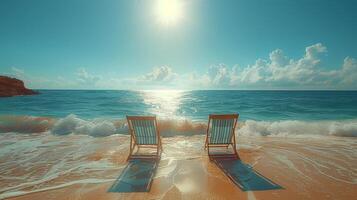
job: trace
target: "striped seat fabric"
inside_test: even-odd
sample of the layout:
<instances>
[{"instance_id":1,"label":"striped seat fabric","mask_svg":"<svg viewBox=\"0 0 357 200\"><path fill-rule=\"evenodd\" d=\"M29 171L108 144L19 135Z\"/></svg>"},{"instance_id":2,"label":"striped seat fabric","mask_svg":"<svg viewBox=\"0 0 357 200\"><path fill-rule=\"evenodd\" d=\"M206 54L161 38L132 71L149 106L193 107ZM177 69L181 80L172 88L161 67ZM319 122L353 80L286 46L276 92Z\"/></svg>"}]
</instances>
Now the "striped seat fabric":
<instances>
[{"instance_id":1,"label":"striped seat fabric","mask_svg":"<svg viewBox=\"0 0 357 200\"><path fill-rule=\"evenodd\" d=\"M239 114L210 114L209 117L206 135L205 147L208 151L208 155L212 160L212 156L216 156L223 157L227 156L229 157L233 156L239 158L236 148L235 129L239 118ZM227 148L231 145L233 149L233 153L229 152L224 152L211 154L210 151L211 148L216 148L223 147Z\"/></svg>"},{"instance_id":2,"label":"striped seat fabric","mask_svg":"<svg viewBox=\"0 0 357 200\"><path fill-rule=\"evenodd\" d=\"M135 137L136 143L140 145L151 145L158 144L157 133L157 132L154 120L130 120L132 124L133 130Z\"/></svg>"},{"instance_id":3,"label":"striped seat fabric","mask_svg":"<svg viewBox=\"0 0 357 200\"><path fill-rule=\"evenodd\" d=\"M231 143L231 138L233 133L233 129L235 124L235 119L233 118L229 119L212 119L212 121L209 134L209 143L212 144L227 144Z\"/></svg>"},{"instance_id":4,"label":"striped seat fabric","mask_svg":"<svg viewBox=\"0 0 357 200\"><path fill-rule=\"evenodd\" d=\"M156 116L127 116L128 126L130 134L130 150L129 155L127 160L134 158L149 158L153 156L157 159L160 159L161 154L162 150L162 144ZM156 148L156 153L154 156L151 152L143 154L143 152L139 152L139 148ZM134 150L137 146L137 151Z\"/></svg>"}]
</instances>

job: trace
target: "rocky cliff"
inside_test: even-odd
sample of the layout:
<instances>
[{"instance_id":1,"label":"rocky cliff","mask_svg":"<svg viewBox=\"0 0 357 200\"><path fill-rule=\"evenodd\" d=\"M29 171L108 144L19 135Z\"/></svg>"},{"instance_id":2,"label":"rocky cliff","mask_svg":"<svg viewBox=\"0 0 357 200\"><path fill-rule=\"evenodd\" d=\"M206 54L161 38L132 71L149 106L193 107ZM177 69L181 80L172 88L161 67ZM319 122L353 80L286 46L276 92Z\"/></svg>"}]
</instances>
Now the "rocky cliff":
<instances>
[{"instance_id":1,"label":"rocky cliff","mask_svg":"<svg viewBox=\"0 0 357 200\"><path fill-rule=\"evenodd\" d=\"M38 94L38 92L28 89L24 86L24 82L18 79L5 76L0 76L0 97L8 97L20 95L31 95Z\"/></svg>"}]
</instances>

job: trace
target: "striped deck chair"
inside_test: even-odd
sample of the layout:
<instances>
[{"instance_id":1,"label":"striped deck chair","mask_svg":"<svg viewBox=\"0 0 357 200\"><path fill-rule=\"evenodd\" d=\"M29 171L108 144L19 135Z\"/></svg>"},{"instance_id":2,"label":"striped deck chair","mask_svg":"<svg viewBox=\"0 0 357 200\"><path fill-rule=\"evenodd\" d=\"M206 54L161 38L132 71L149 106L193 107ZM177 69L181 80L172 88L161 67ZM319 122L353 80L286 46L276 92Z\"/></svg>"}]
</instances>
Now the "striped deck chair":
<instances>
[{"instance_id":1,"label":"striped deck chair","mask_svg":"<svg viewBox=\"0 0 357 200\"><path fill-rule=\"evenodd\" d=\"M231 145L232 145L234 153L232 154L218 154L213 156L225 156L232 155L238 158L238 154L236 150L235 130L239 116L239 114L234 114L216 115L210 114L209 117L208 125L207 129L205 145L205 149L208 149L208 154L211 160L210 148L213 147L224 147L228 148L230 144Z\"/></svg>"},{"instance_id":2,"label":"striped deck chair","mask_svg":"<svg viewBox=\"0 0 357 200\"><path fill-rule=\"evenodd\" d=\"M127 120L130 134L131 135L130 146L130 152L128 157L128 161L133 155L133 152L136 146L139 148L155 148L157 149L156 153L156 157L159 158L161 154L162 150L162 145L160 135L157 124L156 116L127 116Z\"/></svg>"}]
</instances>

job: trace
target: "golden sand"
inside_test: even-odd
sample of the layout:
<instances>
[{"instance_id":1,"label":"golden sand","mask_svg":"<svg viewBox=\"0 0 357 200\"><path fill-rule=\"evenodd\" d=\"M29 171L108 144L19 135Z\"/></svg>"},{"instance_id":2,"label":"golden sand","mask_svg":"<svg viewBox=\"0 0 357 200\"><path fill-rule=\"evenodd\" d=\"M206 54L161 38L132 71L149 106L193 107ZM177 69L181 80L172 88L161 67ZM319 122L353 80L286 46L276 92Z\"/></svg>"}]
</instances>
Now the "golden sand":
<instances>
[{"instance_id":1,"label":"golden sand","mask_svg":"<svg viewBox=\"0 0 357 200\"><path fill-rule=\"evenodd\" d=\"M357 140L353 138L331 137L307 138L237 137L239 157L246 163L252 165L254 169L266 177L284 188L279 190L253 191L244 192L238 187L212 162L207 158L207 152L203 149L204 135L186 137L180 136L163 139L164 151L149 193L113 193L107 192L126 164L126 157L128 153L129 136L119 135L101 138L92 138L88 136L69 136L61 137L48 135L39 137L46 137L42 142L41 152L34 159L43 161L25 165L26 161L16 165L10 163L19 156L9 157L0 156L2 165L11 170L1 172L0 195L8 195L12 199L24 200L55 199L83 199L87 200L114 199L253 199L356 199L357 193ZM50 174L51 170L66 171L55 178L48 178L45 174ZM24 179L11 179L11 176L27 177L35 178L27 185L18 186L30 180ZM66 156L56 158L59 153ZM34 153L41 150L33 149ZM46 181L40 180L47 177ZM87 152L78 154L75 152ZM37 185L35 181L40 181Z\"/></svg>"}]
</instances>

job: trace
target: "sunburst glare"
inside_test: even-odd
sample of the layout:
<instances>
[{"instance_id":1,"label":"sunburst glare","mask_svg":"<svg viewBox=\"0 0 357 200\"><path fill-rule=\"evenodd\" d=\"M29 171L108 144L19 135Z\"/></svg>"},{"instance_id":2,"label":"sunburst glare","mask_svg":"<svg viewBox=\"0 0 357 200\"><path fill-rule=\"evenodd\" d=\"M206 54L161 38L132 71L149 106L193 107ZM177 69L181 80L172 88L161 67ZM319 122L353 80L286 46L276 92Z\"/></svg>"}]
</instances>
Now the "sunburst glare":
<instances>
[{"instance_id":1,"label":"sunburst glare","mask_svg":"<svg viewBox=\"0 0 357 200\"><path fill-rule=\"evenodd\" d=\"M182 17L183 19L183 4L181 1L177 0L157 0L155 7L155 13L160 23L164 24L165 25L171 25L176 24Z\"/></svg>"}]
</instances>

